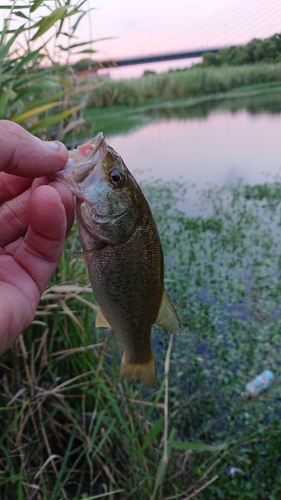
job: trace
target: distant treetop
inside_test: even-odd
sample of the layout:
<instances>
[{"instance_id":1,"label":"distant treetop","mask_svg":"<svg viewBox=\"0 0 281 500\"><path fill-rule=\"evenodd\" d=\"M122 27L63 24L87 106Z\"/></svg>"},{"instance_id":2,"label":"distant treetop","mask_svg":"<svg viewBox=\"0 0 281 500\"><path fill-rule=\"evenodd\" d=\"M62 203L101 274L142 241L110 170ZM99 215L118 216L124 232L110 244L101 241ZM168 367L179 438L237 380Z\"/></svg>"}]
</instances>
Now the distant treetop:
<instances>
[{"instance_id":1,"label":"distant treetop","mask_svg":"<svg viewBox=\"0 0 281 500\"><path fill-rule=\"evenodd\" d=\"M221 50L217 53L205 53L203 56L203 62L198 65L201 66L210 66L233 65L253 64L261 62L268 63L272 63L281 62L281 34L277 33L270 37L262 40L255 38L245 45L243 46L231 46L230 48Z\"/></svg>"},{"instance_id":2,"label":"distant treetop","mask_svg":"<svg viewBox=\"0 0 281 500\"><path fill-rule=\"evenodd\" d=\"M72 65L72 67L78 71L82 71L92 69L94 68L94 70L97 66L96 62L90 58L83 58Z\"/></svg>"}]
</instances>

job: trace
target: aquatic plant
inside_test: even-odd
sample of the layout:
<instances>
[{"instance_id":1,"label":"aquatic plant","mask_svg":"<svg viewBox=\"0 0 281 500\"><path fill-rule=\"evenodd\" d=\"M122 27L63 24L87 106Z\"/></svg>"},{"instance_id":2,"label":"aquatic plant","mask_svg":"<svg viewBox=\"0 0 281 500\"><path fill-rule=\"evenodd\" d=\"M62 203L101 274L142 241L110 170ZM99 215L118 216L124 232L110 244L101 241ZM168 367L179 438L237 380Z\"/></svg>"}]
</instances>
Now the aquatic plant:
<instances>
[{"instance_id":1,"label":"aquatic plant","mask_svg":"<svg viewBox=\"0 0 281 500\"><path fill-rule=\"evenodd\" d=\"M120 357L119 345L114 334L94 327L96 307L82 260L66 252L80 247L74 227L60 266L43 296L33 324L1 361L0 419L2 432L0 439L1 468L0 485L1 498L83 499L100 498L177 499L200 499L278 498L281 491L278 450L281 444L278 383L254 400L241 397L246 383L267 367L277 375L280 365L280 236L281 203L276 204L276 194L280 184L270 183L263 187L212 188L201 193L202 216L192 219L176 208L178 198L185 195L182 184L143 184L157 220L165 252L166 272L166 287L179 312L183 327L182 334L173 340L159 328L154 329L153 342L157 357L160 385L157 391L149 392L131 384L117 382Z\"/></svg>"}]
</instances>

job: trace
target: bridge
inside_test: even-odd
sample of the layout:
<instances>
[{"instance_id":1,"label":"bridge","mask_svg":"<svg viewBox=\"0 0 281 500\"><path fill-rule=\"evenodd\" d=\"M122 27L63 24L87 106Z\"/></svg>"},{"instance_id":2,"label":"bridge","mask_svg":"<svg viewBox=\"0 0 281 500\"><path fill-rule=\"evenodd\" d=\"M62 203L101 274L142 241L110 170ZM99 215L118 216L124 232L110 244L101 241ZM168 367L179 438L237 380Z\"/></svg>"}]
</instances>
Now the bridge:
<instances>
[{"instance_id":1,"label":"bridge","mask_svg":"<svg viewBox=\"0 0 281 500\"><path fill-rule=\"evenodd\" d=\"M134 57L114 60L96 61L94 62L99 66L96 69L120 67L157 62L167 61L172 60L194 58L202 56L205 53L217 53L218 51L230 48L226 46L224 47L219 47L193 50L162 54L155 55Z\"/></svg>"}]
</instances>

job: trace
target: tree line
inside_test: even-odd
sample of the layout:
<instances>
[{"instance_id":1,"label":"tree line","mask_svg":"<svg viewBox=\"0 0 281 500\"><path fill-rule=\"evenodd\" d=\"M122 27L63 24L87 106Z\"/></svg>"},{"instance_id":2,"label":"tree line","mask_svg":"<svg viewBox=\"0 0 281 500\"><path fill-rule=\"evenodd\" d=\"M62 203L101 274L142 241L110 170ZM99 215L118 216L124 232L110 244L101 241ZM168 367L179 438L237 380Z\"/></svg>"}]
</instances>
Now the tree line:
<instances>
[{"instance_id":1,"label":"tree line","mask_svg":"<svg viewBox=\"0 0 281 500\"><path fill-rule=\"evenodd\" d=\"M203 56L203 61L198 66L211 66L232 65L234 66L246 64L251 64L263 62L266 63L274 63L281 62L281 34L277 33L270 37L265 39L259 39L255 38L245 45L241 46L231 46L230 48L221 50L217 53L205 53Z\"/></svg>"}]
</instances>

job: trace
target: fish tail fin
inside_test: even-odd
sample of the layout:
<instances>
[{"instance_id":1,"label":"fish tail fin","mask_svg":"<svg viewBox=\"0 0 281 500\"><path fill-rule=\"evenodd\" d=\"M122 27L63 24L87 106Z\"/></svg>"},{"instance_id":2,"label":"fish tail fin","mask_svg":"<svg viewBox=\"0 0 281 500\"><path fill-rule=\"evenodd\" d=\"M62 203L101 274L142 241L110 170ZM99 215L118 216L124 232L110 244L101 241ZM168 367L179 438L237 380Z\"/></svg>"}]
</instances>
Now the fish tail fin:
<instances>
[{"instance_id":1,"label":"fish tail fin","mask_svg":"<svg viewBox=\"0 0 281 500\"><path fill-rule=\"evenodd\" d=\"M133 380L140 383L146 387L155 387L157 382L156 371L156 365L154 356L151 353L151 358L148 362L139 364L126 361L125 357L123 356L121 363L119 377L120 375L120 379L124 379Z\"/></svg>"}]
</instances>

